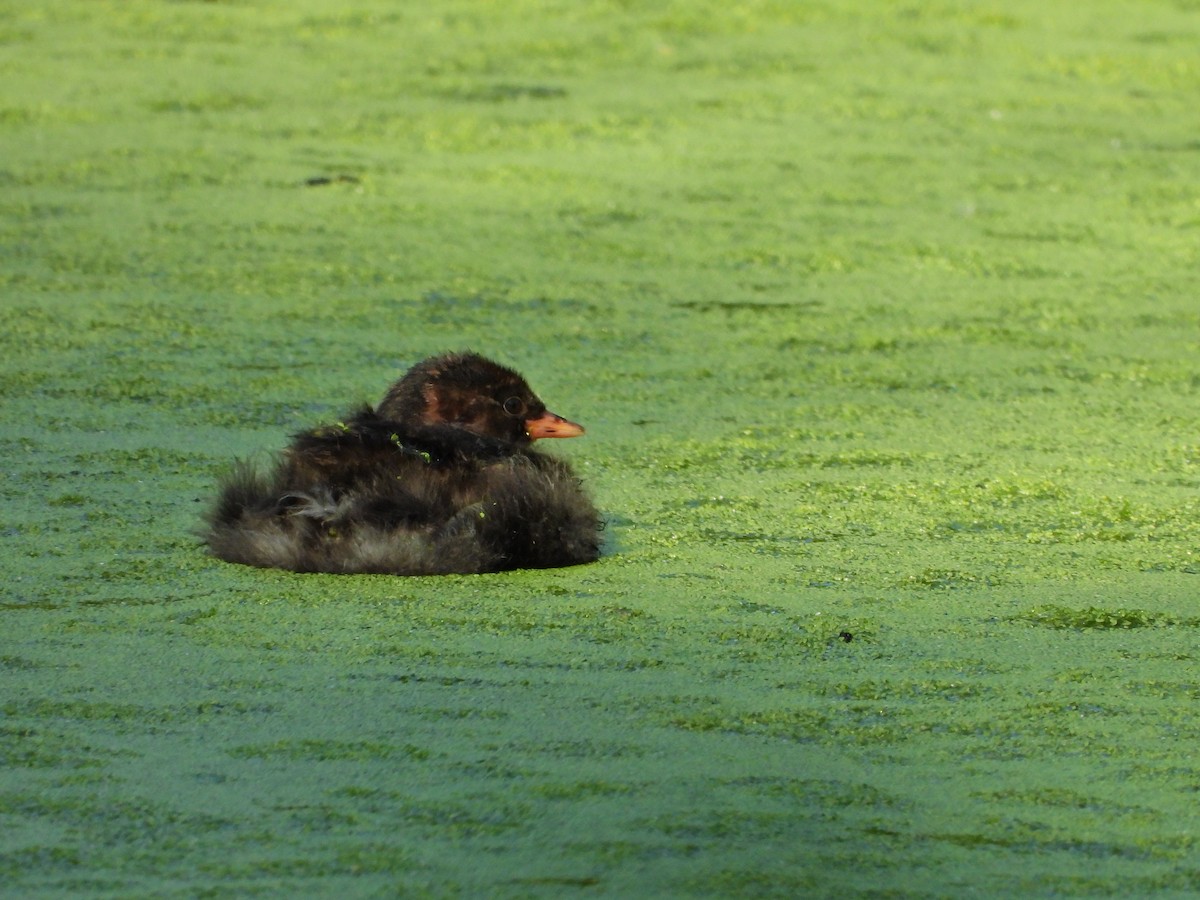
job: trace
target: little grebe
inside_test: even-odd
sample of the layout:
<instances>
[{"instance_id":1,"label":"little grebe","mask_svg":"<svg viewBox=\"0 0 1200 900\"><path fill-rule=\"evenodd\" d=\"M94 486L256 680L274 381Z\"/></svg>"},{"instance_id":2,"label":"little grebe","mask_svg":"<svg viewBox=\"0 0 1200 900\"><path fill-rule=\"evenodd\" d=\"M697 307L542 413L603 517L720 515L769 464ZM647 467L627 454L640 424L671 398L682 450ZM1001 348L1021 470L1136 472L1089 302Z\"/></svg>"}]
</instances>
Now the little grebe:
<instances>
[{"instance_id":1,"label":"little grebe","mask_svg":"<svg viewBox=\"0 0 1200 900\"><path fill-rule=\"evenodd\" d=\"M566 462L532 449L534 439L583 435L583 428L548 411L519 374L472 352L435 356L416 365L389 390L377 408L363 407L344 422L297 434L269 475L241 462L223 482L217 503L208 515L207 543L217 557L232 562L304 572L420 574L473 573L573 565L593 561L599 556L601 522L593 504Z\"/></svg>"}]
</instances>

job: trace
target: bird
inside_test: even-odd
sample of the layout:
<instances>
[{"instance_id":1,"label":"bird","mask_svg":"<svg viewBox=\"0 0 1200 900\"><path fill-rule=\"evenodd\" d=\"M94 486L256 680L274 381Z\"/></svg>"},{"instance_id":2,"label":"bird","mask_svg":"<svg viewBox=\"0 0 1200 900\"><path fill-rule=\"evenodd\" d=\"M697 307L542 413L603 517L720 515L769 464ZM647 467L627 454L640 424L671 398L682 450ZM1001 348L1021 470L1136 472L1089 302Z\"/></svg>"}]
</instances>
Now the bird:
<instances>
[{"instance_id":1,"label":"bird","mask_svg":"<svg viewBox=\"0 0 1200 900\"><path fill-rule=\"evenodd\" d=\"M376 406L363 405L343 420L297 433L267 472L247 460L237 461L220 482L217 498L207 513L203 536L212 555L233 563L303 572L411 575L473 574L527 568L555 568L592 562L600 556L603 522L584 486L566 461L532 448L536 440L582 436L584 427L549 411L519 373L472 351L435 355L416 364L394 383Z\"/></svg>"}]
</instances>

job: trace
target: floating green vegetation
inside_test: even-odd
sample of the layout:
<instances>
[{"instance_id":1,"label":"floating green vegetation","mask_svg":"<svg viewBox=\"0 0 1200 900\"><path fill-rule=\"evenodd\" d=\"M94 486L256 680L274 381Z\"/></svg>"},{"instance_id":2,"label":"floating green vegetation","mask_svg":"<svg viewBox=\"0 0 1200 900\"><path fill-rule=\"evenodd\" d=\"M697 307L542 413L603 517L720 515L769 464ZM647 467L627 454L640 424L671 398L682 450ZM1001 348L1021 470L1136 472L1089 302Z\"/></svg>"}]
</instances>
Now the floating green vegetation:
<instances>
[{"instance_id":1,"label":"floating green vegetation","mask_svg":"<svg viewBox=\"0 0 1200 900\"><path fill-rule=\"evenodd\" d=\"M1200 627L1200 618L1189 618L1131 608L1115 608L1109 609L1092 606L1080 609L1048 604L1033 607L1017 617L1019 621L1050 628L1086 630L1091 629L1127 629L1180 626L1191 628Z\"/></svg>"},{"instance_id":2,"label":"floating green vegetation","mask_svg":"<svg viewBox=\"0 0 1200 900\"><path fill-rule=\"evenodd\" d=\"M441 91L441 95L448 99L472 102L497 103L527 100L539 101L556 100L567 97L568 93L567 89L558 85L497 83L485 85L466 85Z\"/></svg>"},{"instance_id":3,"label":"floating green vegetation","mask_svg":"<svg viewBox=\"0 0 1200 900\"><path fill-rule=\"evenodd\" d=\"M408 879L422 872L423 867L405 847L383 841L364 841L348 845L334 844L329 854L318 857L307 854L282 852L268 857L259 856L251 860L240 859L235 855L215 856L201 866L201 876L208 882L254 883L264 879L277 883L281 880L338 879L357 880L377 874ZM315 811L313 816L296 815L293 826L317 835L326 835L340 825L344 828L354 822L327 822L317 819ZM264 840L269 840L272 835L263 835Z\"/></svg>"},{"instance_id":4,"label":"floating green vegetation","mask_svg":"<svg viewBox=\"0 0 1200 900\"><path fill-rule=\"evenodd\" d=\"M180 714L177 710L145 707L138 705L100 700L37 699L24 701L9 700L0 705L0 711L9 717L27 717L40 720L97 720L115 724L120 723L121 727L133 727L134 723L166 723L178 719Z\"/></svg>"},{"instance_id":5,"label":"floating green vegetation","mask_svg":"<svg viewBox=\"0 0 1200 900\"><path fill-rule=\"evenodd\" d=\"M61 732L39 728L1 726L0 731L0 766L30 769L50 769L101 768L121 753L88 747L80 747L77 739Z\"/></svg>"},{"instance_id":6,"label":"floating green vegetation","mask_svg":"<svg viewBox=\"0 0 1200 900\"><path fill-rule=\"evenodd\" d=\"M619 783L603 781L589 780L583 781L538 785L533 792L548 799L561 800L576 800L592 797L608 797L634 795L645 789L645 784Z\"/></svg>"},{"instance_id":7,"label":"floating green vegetation","mask_svg":"<svg viewBox=\"0 0 1200 900\"><path fill-rule=\"evenodd\" d=\"M1094 793L1087 793L1056 787L1010 789L992 792L982 792L977 795L990 801L1066 808L1094 813L1098 816L1132 816L1142 818L1149 823L1158 817L1154 810L1145 806L1115 804Z\"/></svg>"},{"instance_id":8,"label":"floating green vegetation","mask_svg":"<svg viewBox=\"0 0 1200 900\"><path fill-rule=\"evenodd\" d=\"M984 575L958 570L929 568L918 573L906 576L898 585L904 587L944 590L951 590L995 585L999 579L994 575Z\"/></svg>"},{"instance_id":9,"label":"floating green vegetation","mask_svg":"<svg viewBox=\"0 0 1200 900\"><path fill-rule=\"evenodd\" d=\"M528 827L528 821L532 808L529 803L514 802L495 807L474 803L469 798L439 801L423 800L400 791L349 786L329 792L335 801L344 801L361 816L382 816L385 821L393 819L405 821L421 829L462 837L477 835L498 835Z\"/></svg>"},{"instance_id":10,"label":"floating green vegetation","mask_svg":"<svg viewBox=\"0 0 1200 900\"><path fill-rule=\"evenodd\" d=\"M350 761L368 759L409 759L418 761L427 760L431 755L429 750L410 744L397 744L362 740L356 741L301 739L297 740L282 740L265 744L242 745L229 748L227 752L232 756L242 758L271 759L338 760Z\"/></svg>"},{"instance_id":11,"label":"floating green vegetation","mask_svg":"<svg viewBox=\"0 0 1200 900\"><path fill-rule=\"evenodd\" d=\"M1200 570L1200 445L1196 433L1198 290L1195 106L1200 93L1194 0L895 4L693 0L685 4L461 1L7 3L0 12L0 549L6 562L0 606L0 883L13 895L714 896L1189 896L1196 893L1196 575ZM519 368L551 408L587 425L588 437L545 448L570 460L609 521L601 560L571 569L438 578L343 577L250 569L213 560L193 536L228 461L277 453L292 432L336 421L429 353L467 346Z\"/></svg>"}]
</instances>

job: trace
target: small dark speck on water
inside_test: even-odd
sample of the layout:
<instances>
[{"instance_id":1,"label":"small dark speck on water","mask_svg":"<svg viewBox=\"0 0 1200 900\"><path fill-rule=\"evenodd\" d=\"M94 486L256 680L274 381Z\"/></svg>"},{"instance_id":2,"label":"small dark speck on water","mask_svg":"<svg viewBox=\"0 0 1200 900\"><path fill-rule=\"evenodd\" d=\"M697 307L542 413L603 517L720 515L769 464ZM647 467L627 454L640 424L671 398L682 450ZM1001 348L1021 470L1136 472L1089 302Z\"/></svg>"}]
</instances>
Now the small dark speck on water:
<instances>
[{"instance_id":1,"label":"small dark speck on water","mask_svg":"<svg viewBox=\"0 0 1200 900\"><path fill-rule=\"evenodd\" d=\"M303 183L306 186L322 186L337 183L359 183L360 179L354 176L346 174L339 174L334 176L316 176L305 179Z\"/></svg>"}]
</instances>

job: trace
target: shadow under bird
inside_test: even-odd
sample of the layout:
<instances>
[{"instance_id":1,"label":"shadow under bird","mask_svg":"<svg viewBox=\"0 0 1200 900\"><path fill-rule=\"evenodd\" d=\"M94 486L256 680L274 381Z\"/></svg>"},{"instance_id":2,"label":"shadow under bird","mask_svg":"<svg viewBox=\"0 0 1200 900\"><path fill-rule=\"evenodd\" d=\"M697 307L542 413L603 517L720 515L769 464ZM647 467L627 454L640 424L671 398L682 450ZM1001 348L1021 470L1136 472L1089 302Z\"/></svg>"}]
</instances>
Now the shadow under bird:
<instances>
[{"instance_id":1,"label":"shadow under bird","mask_svg":"<svg viewBox=\"0 0 1200 900\"><path fill-rule=\"evenodd\" d=\"M214 556L231 562L303 572L421 574L476 573L585 564L599 557L602 523L593 503L567 462L533 449L536 439L580 436L585 429L549 411L517 372L470 352L441 355L419 362L391 387L377 407L364 406L342 422L299 433L268 473L241 461L222 482L217 502L208 514L205 538Z\"/></svg>"}]
</instances>

